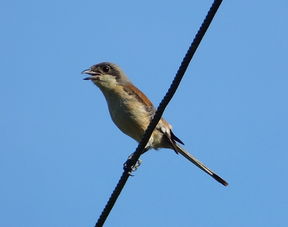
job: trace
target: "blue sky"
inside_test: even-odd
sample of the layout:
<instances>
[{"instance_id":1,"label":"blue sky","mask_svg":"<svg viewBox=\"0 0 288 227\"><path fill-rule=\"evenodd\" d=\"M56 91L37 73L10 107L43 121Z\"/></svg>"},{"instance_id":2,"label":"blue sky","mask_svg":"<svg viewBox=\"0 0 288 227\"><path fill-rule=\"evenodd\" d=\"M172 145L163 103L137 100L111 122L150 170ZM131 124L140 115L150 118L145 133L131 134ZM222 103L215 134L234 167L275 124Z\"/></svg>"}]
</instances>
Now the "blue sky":
<instances>
[{"instance_id":1,"label":"blue sky","mask_svg":"<svg viewBox=\"0 0 288 227\"><path fill-rule=\"evenodd\" d=\"M72 1L23 1L3 1L0 8L1 40L0 126L0 215L0 226L47 227L93 226L122 172L122 164L137 145L134 141L121 133L111 122L105 101L98 88L88 81L83 81L80 72L95 63L110 61L119 64L138 88L144 91L157 106L169 86L188 47L212 2L208 1ZM216 182L182 157L169 150L151 151L142 157L143 164L128 182L107 221L106 226L128 227L167 226L192 226L203 227L214 226L253 227L287 226L288 192L287 176L288 146L287 64L288 54L287 12L288 2L283 0L273 1L224 1L196 54L174 98L163 115L174 127L175 134L185 142L185 148L196 156L231 184L226 188Z\"/></svg>"}]
</instances>

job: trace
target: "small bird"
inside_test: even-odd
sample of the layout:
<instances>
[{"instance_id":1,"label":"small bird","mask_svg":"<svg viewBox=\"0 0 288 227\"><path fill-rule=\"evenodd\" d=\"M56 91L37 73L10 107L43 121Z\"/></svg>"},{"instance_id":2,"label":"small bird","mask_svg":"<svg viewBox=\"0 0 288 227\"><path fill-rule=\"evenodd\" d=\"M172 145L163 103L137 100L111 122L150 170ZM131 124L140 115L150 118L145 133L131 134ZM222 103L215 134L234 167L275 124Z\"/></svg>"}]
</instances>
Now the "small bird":
<instances>
[{"instance_id":1,"label":"small bird","mask_svg":"<svg viewBox=\"0 0 288 227\"><path fill-rule=\"evenodd\" d=\"M131 83L120 67L112 63L104 62L92 66L88 69L83 71L82 74L86 74L90 75L83 80L91 80L102 92L107 102L110 114L112 119L115 124L122 132L131 137L139 143L144 133L155 113L155 108L147 96ZM226 187L228 184L226 181L216 174L193 156L182 148L178 143L185 145L172 131L172 126L165 120L161 118L151 136L144 152L143 153L150 149L166 148L174 150L177 154L179 153Z\"/></svg>"}]
</instances>

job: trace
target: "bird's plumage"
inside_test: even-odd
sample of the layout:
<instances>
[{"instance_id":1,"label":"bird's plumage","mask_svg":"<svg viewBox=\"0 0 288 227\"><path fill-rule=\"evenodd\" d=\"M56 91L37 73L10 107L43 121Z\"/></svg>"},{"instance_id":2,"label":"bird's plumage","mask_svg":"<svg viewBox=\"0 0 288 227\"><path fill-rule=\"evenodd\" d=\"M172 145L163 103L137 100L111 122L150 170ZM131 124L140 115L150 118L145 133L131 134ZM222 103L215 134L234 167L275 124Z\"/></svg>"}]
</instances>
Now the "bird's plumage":
<instances>
[{"instance_id":1,"label":"bird's plumage","mask_svg":"<svg viewBox=\"0 0 288 227\"><path fill-rule=\"evenodd\" d=\"M91 66L88 70L82 72L91 76L84 79L90 80L97 86L99 87L106 99L111 117L116 126L123 132L137 141L140 142L145 131L155 113L155 109L151 101L147 97L147 96L131 83L120 67L112 63L105 62ZM178 143L185 145L172 131L172 126L163 118L161 118L151 136L147 145L146 149L152 148L156 149L161 148L166 148L173 149L177 154L179 153L223 185L227 185L229 184L202 163L181 147Z\"/></svg>"}]
</instances>

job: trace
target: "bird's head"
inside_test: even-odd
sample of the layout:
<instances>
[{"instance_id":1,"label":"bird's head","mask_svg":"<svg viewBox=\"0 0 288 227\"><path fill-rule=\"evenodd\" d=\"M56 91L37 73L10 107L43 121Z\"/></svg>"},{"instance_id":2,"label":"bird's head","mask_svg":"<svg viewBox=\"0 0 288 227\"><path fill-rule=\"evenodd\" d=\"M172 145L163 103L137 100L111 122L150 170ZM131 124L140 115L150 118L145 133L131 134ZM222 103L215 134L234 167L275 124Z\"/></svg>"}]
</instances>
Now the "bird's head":
<instances>
[{"instance_id":1,"label":"bird's head","mask_svg":"<svg viewBox=\"0 0 288 227\"><path fill-rule=\"evenodd\" d=\"M86 80L90 80L100 88L103 89L110 89L120 84L123 84L129 82L128 78L127 77L120 67L112 63L107 62L103 62L92 66L90 68L83 71L82 74L88 74L89 76L83 79Z\"/></svg>"}]
</instances>

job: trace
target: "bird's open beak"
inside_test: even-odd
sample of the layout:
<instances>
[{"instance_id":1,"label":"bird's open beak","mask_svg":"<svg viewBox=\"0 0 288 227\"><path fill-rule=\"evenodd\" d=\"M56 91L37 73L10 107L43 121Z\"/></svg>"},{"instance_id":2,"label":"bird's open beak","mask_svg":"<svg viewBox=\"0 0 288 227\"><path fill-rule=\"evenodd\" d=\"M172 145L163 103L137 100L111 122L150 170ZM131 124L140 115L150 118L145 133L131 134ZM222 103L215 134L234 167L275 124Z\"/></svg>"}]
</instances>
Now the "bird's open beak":
<instances>
[{"instance_id":1,"label":"bird's open beak","mask_svg":"<svg viewBox=\"0 0 288 227\"><path fill-rule=\"evenodd\" d=\"M83 79L84 80L91 80L99 78L97 76L100 74L96 72L95 72L90 69L87 69L83 71L82 70L81 74L86 74L90 75L90 76Z\"/></svg>"}]
</instances>

